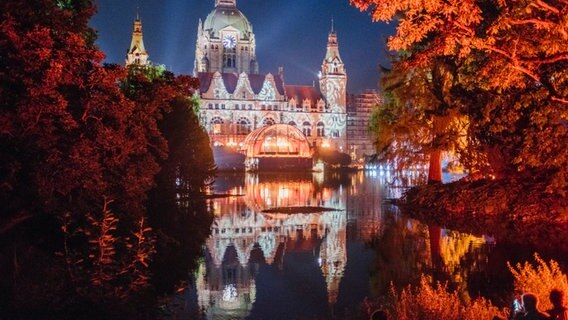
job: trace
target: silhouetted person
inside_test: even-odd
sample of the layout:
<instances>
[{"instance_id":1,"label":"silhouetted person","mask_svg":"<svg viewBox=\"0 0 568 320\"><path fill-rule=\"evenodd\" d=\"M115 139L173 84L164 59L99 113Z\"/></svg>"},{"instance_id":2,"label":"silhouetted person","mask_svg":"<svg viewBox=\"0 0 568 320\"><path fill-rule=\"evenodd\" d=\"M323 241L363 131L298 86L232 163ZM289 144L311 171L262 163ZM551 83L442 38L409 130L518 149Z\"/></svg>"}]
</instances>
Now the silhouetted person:
<instances>
[{"instance_id":1,"label":"silhouetted person","mask_svg":"<svg viewBox=\"0 0 568 320\"><path fill-rule=\"evenodd\" d=\"M549 320L549 315L538 310L538 299L535 294L530 293L526 293L522 295L522 303L524 311L517 314L514 319L517 320Z\"/></svg>"},{"instance_id":2,"label":"silhouetted person","mask_svg":"<svg viewBox=\"0 0 568 320\"><path fill-rule=\"evenodd\" d=\"M553 289L550 293L549 298L551 303L553 304L553 308L546 311L550 316L550 320L568 320L568 308L564 306L564 294L561 290Z\"/></svg>"},{"instance_id":3,"label":"silhouetted person","mask_svg":"<svg viewBox=\"0 0 568 320\"><path fill-rule=\"evenodd\" d=\"M371 315L370 320L387 320L389 319L388 316L385 311L381 310L375 310Z\"/></svg>"}]
</instances>

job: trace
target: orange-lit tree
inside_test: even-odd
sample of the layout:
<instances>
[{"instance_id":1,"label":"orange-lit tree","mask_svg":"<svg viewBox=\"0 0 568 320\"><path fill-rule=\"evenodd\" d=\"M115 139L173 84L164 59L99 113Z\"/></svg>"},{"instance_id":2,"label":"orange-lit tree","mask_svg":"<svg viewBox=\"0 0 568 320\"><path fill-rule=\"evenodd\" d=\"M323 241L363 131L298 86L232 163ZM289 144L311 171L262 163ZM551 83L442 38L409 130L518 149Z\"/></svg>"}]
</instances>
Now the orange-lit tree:
<instances>
[{"instance_id":1,"label":"orange-lit tree","mask_svg":"<svg viewBox=\"0 0 568 320\"><path fill-rule=\"evenodd\" d=\"M562 192L566 185L566 167L568 160L568 152L564 146L568 138L568 75L566 69L568 63L566 13L568 2L562 0L519 2L495 1L444 1L436 0L414 1L352 0L352 4L363 10L370 10L374 20L388 22L398 19L397 34L389 38L389 48L396 51L405 50L411 54L403 63L406 70L432 68L440 59L447 58L467 61L459 72L459 84L451 92L451 98L459 107L460 112L469 119L468 134L470 153L484 153L494 175L499 178L523 175L553 177L550 186ZM468 161L466 152L463 160Z\"/></svg>"},{"instance_id":2,"label":"orange-lit tree","mask_svg":"<svg viewBox=\"0 0 568 320\"><path fill-rule=\"evenodd\" d=\"M397 168L401 170L414 164L427 162L429 164L428 179L429 183L438 183L442 181L442 156L443 152L459 149L464 141L463 132L467 122L460 113L458 105L453 101L450 92L456 84L459 62L448 59L438 59L429 67L408 67L405 62L409 58L402 53L393 63L392 69L383 69L382 86L384 90L384 103L375 109L370 124L376 138L377 147L387 159L395 160Z\"/></svg>"}]
</instances>

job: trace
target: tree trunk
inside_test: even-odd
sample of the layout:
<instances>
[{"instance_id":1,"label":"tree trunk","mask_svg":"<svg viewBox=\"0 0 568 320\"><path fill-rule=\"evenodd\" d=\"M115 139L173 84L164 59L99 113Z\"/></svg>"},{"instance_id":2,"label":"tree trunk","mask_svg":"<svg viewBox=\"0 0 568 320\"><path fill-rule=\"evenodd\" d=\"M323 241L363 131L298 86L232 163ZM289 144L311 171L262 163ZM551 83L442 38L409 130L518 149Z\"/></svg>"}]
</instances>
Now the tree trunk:
<instances>
[{"instance_id":1,"label":"tree trunk","mask_svg":"<svg viewBox=\"0 0 568 320\"><path fill-rule=\"evenodd\" d=\"M440 150L434 150L430 155L429 160L428 183L429 184L435 184L442 183L442 151Z\"/></svg>"}]
</instances>

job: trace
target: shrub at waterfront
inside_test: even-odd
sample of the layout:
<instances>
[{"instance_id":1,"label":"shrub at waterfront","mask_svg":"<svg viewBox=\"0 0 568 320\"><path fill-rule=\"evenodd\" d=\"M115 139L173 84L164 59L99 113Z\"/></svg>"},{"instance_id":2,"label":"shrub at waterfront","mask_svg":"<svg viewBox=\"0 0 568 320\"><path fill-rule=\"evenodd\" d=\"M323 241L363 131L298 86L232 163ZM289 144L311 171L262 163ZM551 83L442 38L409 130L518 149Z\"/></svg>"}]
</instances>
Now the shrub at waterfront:
<instances>
[{"instance_id":1,"label":"shrub at waterfront","mask_svg":"<svg viewBox=\"0 0 568 320\"><path fill-rule=\"evenodd\" d=\"M452 320L468 320L491 319L496 316L506 318L510 312L509 308L499 308L486 299L480 298L464 301L456 291L449 291L446 285L438 283L432 284L430 279L423 276L419 285L415 287L409 286L400 290L392 287L386 300L382 304L378 304L374 307L380 307L389 313L392 319L405 320L435 320L439 319ZM544 310L550 308L549 294L552 289L559 289L568 292L568 283L567 276L562 273L557 262L553 260L546 262L535 254L536 265L528 263L508 266L515 279L515 291L520 293L531 292L538 296L540 308ZM515 297L510 297L512 302ZM366 310L371 310L368 305Z\"/></svg>"}]
</instances>

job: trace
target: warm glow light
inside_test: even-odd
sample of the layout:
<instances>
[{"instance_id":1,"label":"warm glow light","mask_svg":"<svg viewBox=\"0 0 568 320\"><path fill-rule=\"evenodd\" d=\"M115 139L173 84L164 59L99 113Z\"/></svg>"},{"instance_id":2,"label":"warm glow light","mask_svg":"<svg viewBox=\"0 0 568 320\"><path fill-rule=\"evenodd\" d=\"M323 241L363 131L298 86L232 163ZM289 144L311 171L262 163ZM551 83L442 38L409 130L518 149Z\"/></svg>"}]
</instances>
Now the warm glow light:
<instances>
[{"instance_id":1,"label":"warm glow light","mask_svg":"<svg viewBox=\"0 0 568 320\"><path fill-rule=\"evenodd\" d=\"M277 142L277 146L280 147L289 147L290 145L289 141L285 139L278 139Z\"/></svg>"},{"instance_id":2,"label":"warm glow light","mask_svg":"<svg viewBox=\"0 0 568 320\"><path fill-rule=\"evenodd\" d=\"M330 146L329 142L326 140L322 142L321 147L325 148L329 148Z\"/></svg>"}]
</instances>

